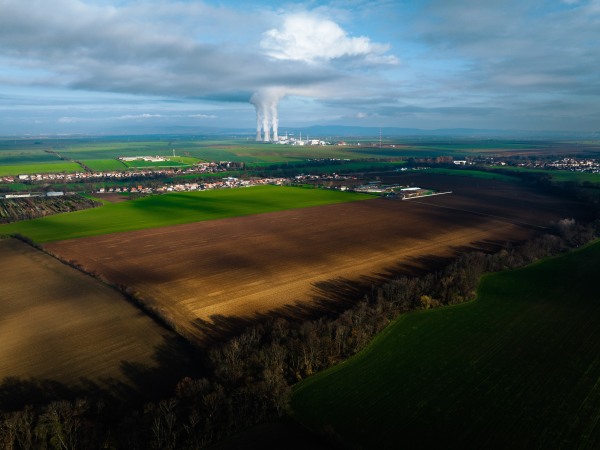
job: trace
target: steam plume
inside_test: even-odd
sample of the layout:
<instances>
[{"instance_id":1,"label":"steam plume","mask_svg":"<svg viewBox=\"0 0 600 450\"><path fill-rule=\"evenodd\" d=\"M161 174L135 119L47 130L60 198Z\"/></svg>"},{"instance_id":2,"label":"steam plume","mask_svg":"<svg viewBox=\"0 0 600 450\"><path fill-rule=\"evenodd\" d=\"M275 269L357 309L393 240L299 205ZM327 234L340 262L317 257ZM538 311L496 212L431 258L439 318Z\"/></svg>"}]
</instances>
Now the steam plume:
<instances>
[{"instance_id":1,"label":"steam plume","mask_svg":"<svg viewBox=\"0 0 600 450\"><path fill-rule=\"evenodd\" d=\"M278 104L284 93L281 89L273 88L268 88L255 92L250 99L250 103L254 104L256 111L257 124L256 133L256 140L265 142L278 141ZM272 132L272 140L271 137L271 130Z\"/></svg>"}]
</instances>

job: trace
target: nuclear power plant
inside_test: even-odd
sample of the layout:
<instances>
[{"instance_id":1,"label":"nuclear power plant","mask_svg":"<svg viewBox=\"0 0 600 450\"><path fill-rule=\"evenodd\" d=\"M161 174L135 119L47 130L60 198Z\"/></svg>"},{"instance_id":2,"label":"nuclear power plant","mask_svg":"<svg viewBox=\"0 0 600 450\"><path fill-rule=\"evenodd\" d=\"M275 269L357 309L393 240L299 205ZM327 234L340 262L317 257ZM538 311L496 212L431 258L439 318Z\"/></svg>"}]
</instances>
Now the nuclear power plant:
<instances>
[{"instance_id":1,"label":"nuclear power plant","mask_svg":"<svg viewBox=\"0 0 600 450\"><path fill-rule=\"evenodd\" d=\"M254 93L249 101L255 106L257 123L256 132L256 141L269 142L279 142L278 129L278 104L283 95L282 91L277 89L266 89Z\"/></svg>"},{"instance_id":2,"label":"nuclear power plant","mask_svg":"<svg viewBox=\"0 0 600 450\"><path fill-rule=\"evenodd\" d=\"M255 106L256 112L256 142L267 142L288 145L332 145L328 142L317 139L309 139L307 135L305 140L302 139L302 133L300 133L300 138L290 137L286 131L285 136L280 137L278 131L279 122L278 117L278 104L285 94L284 88L266 88L254 93L248 101Z\"/></svg>"}]
</instances>

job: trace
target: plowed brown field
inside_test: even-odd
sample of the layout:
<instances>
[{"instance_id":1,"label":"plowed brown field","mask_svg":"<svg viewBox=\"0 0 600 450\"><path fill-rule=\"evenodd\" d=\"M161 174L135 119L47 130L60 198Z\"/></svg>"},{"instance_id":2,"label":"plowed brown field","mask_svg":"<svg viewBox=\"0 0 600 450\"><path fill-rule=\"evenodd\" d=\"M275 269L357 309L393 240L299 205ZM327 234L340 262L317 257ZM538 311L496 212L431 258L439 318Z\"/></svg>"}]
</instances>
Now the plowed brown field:
<instances>
[{"instance_id":1,"label":"plowed brown field","mask_svg":"<svg viewBox=\"0 0 600 450\"><path fill-rule=\"evenodd\" d=\"M320 298L340 294L332 290L340 279L355 280L384 276L427 258L450 257L465 246L480 246L489 241L501 242L525 239L553 220L575 215L578 208L576 204L551 198L517 186L494 181L480 180L456 183L457 177L430 177L430 183L453 189L453 194L408 201L381 199L257 215L51 243L45 248L65 259L75 261L86 269L100 274L112 283L131 287L147 306L158 313L190 340L202 344L208 330L227 321L222 318L237 317L251 318L271 310L293 315L295 307L316 306Z\"/></svg>"},{"instance_id":2,"label":"plowed brown field","mask_svg":"<svg viewBox=\"0 0 600 450\"><path fill-rule=\"evenodd\" d=\"M68 389L89 387L94 384L101 388L125 390L137 387L134 373L127 368L135 367L138 375L149 374L159 369L161 352L168 349L175 352L176 335L165 330L131 304L120 294L94 279L15 239L0 240L0 396L0 407L17 391L44 390L44 386L63 386Z\"/></svg>"}]
</instances>

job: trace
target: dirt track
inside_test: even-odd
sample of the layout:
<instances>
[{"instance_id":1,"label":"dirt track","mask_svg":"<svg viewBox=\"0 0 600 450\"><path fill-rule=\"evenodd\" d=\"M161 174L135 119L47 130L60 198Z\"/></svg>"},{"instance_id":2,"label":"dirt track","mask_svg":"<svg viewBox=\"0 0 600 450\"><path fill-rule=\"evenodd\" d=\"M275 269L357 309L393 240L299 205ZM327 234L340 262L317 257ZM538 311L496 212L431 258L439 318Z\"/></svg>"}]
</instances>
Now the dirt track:
<instances>
[{"instance_id":1,"label":"dirt track","mask_svg":"<svg viewBox=\"0 0 600 450\"><path fill-rule=\"evenodd\" d=\"M501 183L482 180L449 187L452 179L435 178L441 187L454 188L454 194L413 201L387 200L382 199L266 214L59 242L46 245L49 250L103 276L112 283L131 287L139 297L191 340L202 343L209 328L222 325L222 317L250 317L273 310L292 315L297 312L294 306L316 306L320 298L337 298L345 284L339 280L367 280L421 265L440 257L450 257L465 246L484 247L491 243L525 239L553 220L572 215L578 210L576 205Z\"/></svg>"}]
</instances>

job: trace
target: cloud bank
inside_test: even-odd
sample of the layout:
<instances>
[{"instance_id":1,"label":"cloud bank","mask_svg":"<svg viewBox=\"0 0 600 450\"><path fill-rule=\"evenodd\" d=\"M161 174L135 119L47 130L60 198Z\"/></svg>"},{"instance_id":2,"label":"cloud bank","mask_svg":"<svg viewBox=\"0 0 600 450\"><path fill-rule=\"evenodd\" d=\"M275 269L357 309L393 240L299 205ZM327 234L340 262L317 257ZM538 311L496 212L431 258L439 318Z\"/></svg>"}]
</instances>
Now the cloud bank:
<instances>
[{"instance_id":1,"label":"cloud bank","mask_svg":"<svg viewBox=\"0 0 600 450\"><path fill-rule=\"evenodd\" d=\"M335 123L428 128L461 127L597 130L600 119L600 51L600 0L500 0L496 2L430 0L401 2L390 0L317 1L308 3L238 2L143 0L0 0L0 133L24 131L32 124L45 124L46 130L78 130L96 123L149 121L192 124L210 122L212 126L253 126L251 96L262 111L261 122L266 116L271 135L279 116L272 111L273 99L279 101L287 124Z\"/></svg>"}]
</instances>

